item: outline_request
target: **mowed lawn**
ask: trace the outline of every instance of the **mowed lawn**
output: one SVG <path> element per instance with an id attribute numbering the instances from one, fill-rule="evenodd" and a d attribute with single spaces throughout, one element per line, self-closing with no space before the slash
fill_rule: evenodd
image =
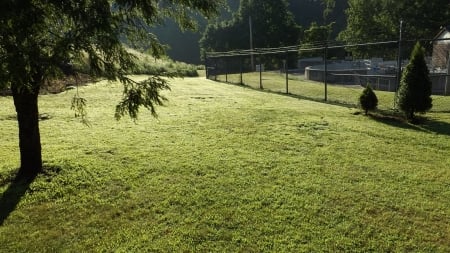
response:
<path id="1" fill-rule="evenodd" d="M 40 112 L 49 118 L 40 122 L 45 170 L 30 185 L 12 182 L 19 163 L 17 124 L 12 99 L 0 96 L 0 225 L 0 252 L 294 252 L 450 252 L 450 114 L 436 112 L 425 115 L 427 121 L 421 125 L 411 125 L 389 117 L 365 117 L 356 109 L 305 100 L 197 78 L 172 80 L 172 91 L 164 93 L 169 100 L 164 107 L 158 107 L 159 119 L 153 118 L 144 110 L 136 123 L 126 118 L 119 121 L 114 120 L 114 108 L 121 95 L 121 85 L 104 82 L 79 88 L 80 95 L 87 99 L 90 127 L 83 125 L 70 109 L 70 101 L 76 90 L 40 97 Z"/>

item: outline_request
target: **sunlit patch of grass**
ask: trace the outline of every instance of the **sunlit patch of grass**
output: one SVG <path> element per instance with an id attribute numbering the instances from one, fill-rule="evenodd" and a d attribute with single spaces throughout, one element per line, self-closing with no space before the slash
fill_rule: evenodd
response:
<path id="1" fill-rule="evenodd" d="M 158 59 L 150 55 L 136 51 L 137 50 L 128 49 L 129 52 L 133 53 L 137 58 L 137 68 L 133 72 L 133 74 L 141 75 L 145 74 L 147 75 L 151 75 L 165 73 L 177 74 L 177 75 L 189 77 L 198 77 L 197 66 L 190 64 L 185 63 L 172 60 L 166 57 L 160 58 Z"/>
<path id="2" fill-rule="evenodd" d="M 310 99 L 324 102 L 326 93 L 326 98 L 329 103 L 337 103 L 343 105 L 354 107 L 358 107 L 359 96 L 362 94 L 363 87 L 356 85 L 350 85 L 328 84 L 325 94 L 325 86 L 323 82 L 318 82 L 305 80 L 303 75 L 289 75 L 286 89 L 286 79 L 284 73 L 270 72 L 262 72 L 261 77 L 259 72 L 252 73 L 243 73 L 242 78 L 243 85 L 244 84 L 257 89 L 261 88 L 280 93 L 289 93 L 306 99 Z M 390 92 L 375 90 L 378 100 L 378 108 L 382 110 L 391 110 L 396 107 L 395 96 L 395 92 Z M 450 113 L 450 96 L 433 96 L 433 107 L 430 111 Z M 228 75 L 219 75 L 217 78 L 218 81 L 225 81 L 237 84 L 241 83 L 240 74 L 232 74 Z"/>
<path id="3" fill-rule="evenodd" d="M 0 249 L 9 252 L 61 251 L 178 252 L 218 251 L 223 252 L 302 252 L 393 251 L 450 252 L 450 187 L 449 183 L 450 117 L 448 113 L 434 112 L 425 115 L 426 119 L 421 125 L 412 125 L 383 114 L 365 117 L 355 108 L 324 103 L 195 78 L 172 79 L 172 90 L 165 93 L 169 100 L 164 107 L 158 108 L 159 119 L 152 118 L 149 112 L 143 112 L 136 123 L 127 119 L 114 121 L 114 107 L 121 95 L 121 85 L 105 82 L 80 88 L 79 92 L 88 100 L 88 117 L 92 127 L 87 127 L 74 117 L 69 105 L 74 91 L 40 97 L 40 112 L 51 116 L 50 120 L 40 121 L 45 172 L 36 178 L 0 227 Z M 11 188 L 10 179 L 18 166 L 17 127 L 11 98 L 0 97 L 1 160 L 0 165 L 0 198 Z"/>

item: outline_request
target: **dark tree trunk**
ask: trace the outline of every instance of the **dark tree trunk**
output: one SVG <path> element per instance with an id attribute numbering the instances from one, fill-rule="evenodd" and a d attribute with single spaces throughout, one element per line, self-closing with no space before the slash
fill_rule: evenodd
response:
<path id="1" fill-rule="evenodd" d="M 413 121 L 414 119 L 414 109 L 413 111 L 412 109 L 407 112 L 407 117 L 408 121 Z"/>
<path id="2" fill-rule="evenodd" d="M 42 162 L 41 147 L 39 127 L 38 98 L 39 89 L 29 90 L 27 88 L 17 89 L 12 88 L 14 103 L 16 110 L 19 129 L 19 136 L 20 158 L 21 163 L 19 173 L 24 176 L 30 176 L 35 175 L 42 170 Z"/>

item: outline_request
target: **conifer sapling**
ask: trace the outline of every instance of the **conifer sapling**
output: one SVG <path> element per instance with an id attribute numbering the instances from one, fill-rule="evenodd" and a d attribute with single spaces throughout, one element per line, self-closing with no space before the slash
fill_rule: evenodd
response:
<path id="1" fill-rule="evenodd" d="M 361 107 L 365 112 L 365 115 L 367 115 L 369 110 L 375 110 L 378 104 L 378 99 L 376 95 L 369 84 L 368 84 L 364 90 L 363 91 L 359 98 L 359 102 Z"/>

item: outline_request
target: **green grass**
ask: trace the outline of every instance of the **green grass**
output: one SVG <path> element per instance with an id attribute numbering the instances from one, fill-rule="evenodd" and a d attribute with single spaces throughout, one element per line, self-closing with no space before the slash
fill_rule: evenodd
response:
<path id="1" fill-rule="evenodd" d="M 168 73 L 177 74 L 177 76 L 192 77 L 197 77 L 198 75 L 197 69 L 198 67 L 194 65 L 172 60 L 166 57 L 159 59 L 157 59 L 150 55 L 145 53 L 142 53 L 132 49 L 127 50 L 137 57 L 137 68 L 133 72 L 133 74 L 140 75 L 153 75 L 163 73 Z"/>
<path id="2" fill-rule="evenodd" d="M 45 169 L 30 185 L 12 182 L 18 164 L 17 127 L 11 98 L 0 97 L 1 160 L 0 165 L 0 203 L 11 210 L 0 209 L 0 216 L 6 217 L 0 227 L 0 252 L 106 251 L 129 252 L 347 252 L 450 252 L 450 113 L 431 112 L 423 125 L 411 125 L 383 115 L 365 117 L 353 108 L 333 105 L 209 81 L 199 77 L 172 80 L 172 91 L 165 94 L 170 99 L 165 107 L 159 107 L 159 119 L 152 118 L 148 112 L 143 112 L 136 124 L 126 119 L 118 122 L 114 120 L 114 106 L 120 97 L 121 85 L 103 82 L 80 88 L 80 92 L 88 101 L 88 116 L 92 127 L 86 127 L 75 118 L 69 108 L 73 91 L 40 97 L 40 111 L 52 117 L 40 123 Z"/>
<path id="3" fill-rule="evenodd" d="M 290 94 L 317 101 L 324 101 L 325 97 L 325 87 L 323 82 L 317 82 L 306 80 L 303 75 L 288 75 L 288 90 Z M 363 87 L 356 85 L 349 86 L 334 84 L 327 84 L 327 101 L 331 103 L 335 103 L 348 106 L 357 107 L 358 105 L 359 97 L 362 93 Z M 285 73 L 281 74 L 276 72 L 263 72 L 261 77 L 263 89 L 281 93 L 286 93 L 286 86 Z M 378 108 L 382 110 L 391 110 L 394 106 L 394 100 L 395 92 L 375 91 L 376 95 L 379 100 Z M 450 112 L 450 99 L 443 96 L 433 96 L 433 107 L 430 111 L 439 112 Z M 254 88 L 260 89 L 260 76 L 259 72 L 243 73 L 242 80 L 244 84 Z M 217 77 L 218 81 L 228 82 L 237 84 L 240 83 L 240 74 L 233 74 L 229 75 L 221 75 Z"/>

